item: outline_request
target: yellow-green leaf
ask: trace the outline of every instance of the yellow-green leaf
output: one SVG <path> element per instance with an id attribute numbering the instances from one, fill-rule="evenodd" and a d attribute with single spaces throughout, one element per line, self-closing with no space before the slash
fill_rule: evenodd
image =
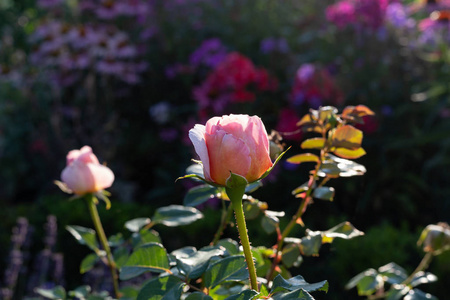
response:
<path id="1" fill-rule="evenodd" d="M 308 139 L 302 142 L 301 147 L 301 148 L 306 149 L 321 149 L 324 147 L 326 140 L 323 138 L 310 138 L 312 139 Z"/>
<path id="2" fill-rule="evenodd" d="M 355 159 L 360 157 L 366 154 L 365 150 L 361 147 L 355 150 L 351 150 L 344 148 L 337 148 L 332 152 L 340 157 L 347 159 Z"/>
<path id="3" fill-rule="evenodd" d="M 317 162 L 319 161 L 319 157 L 313 154 L 309 153 L 305 153 L 303 154 L 299 154 L 291 157 L 287 159 L 287 162 L 294 164 L 298 164 L 306 162 Z"/>
<path id="4" fill-rule="evenodd" d="M 362 141 L 363 135 L 362 131 L 357 129 L 350 125 L 344 125 L 344 126 L 337 128 L 332 137 L 332 146 L 339 148 L 345 148 L 353 150 L 360 148 Z"/>

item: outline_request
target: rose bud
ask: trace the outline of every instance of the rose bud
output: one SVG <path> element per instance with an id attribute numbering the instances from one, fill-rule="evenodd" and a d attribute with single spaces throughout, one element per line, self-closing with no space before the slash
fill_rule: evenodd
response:
<path id="1" fill-rule="evenodd" d="M 68 153 L 67 158 L 67 164 L 61 175 L 62 180 L 72 192 L 78 195 L 83 195 L 89 193 L 95 193 L 103 190 L 111 186 L 114 180 L 114 174 L 108 167 L 101 165 L 89 146 L 85 146 L 78 150 L 73 150 Z"/>
<path id="2" fill-rule="evenodd" d="M 202 161 L 205 180 L 224 186 L 232 173 L 242 176 L 250 183 L 260 179 L 262 175 L 272 167 L 272 162 L 270 158 L 269 145 L 269 139 L 265 127 L 260 118 L 256 116 L 240 115 L 230 115 L 219 117 L 214 117 L 207 121 L 206 125 L 196 124 L 194 128 L 189 131 L 189 136 L 194 146 L 196 152 Z"/>

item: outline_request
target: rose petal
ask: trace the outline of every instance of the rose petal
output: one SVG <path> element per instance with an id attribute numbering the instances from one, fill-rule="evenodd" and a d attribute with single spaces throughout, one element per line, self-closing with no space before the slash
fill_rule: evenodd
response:
<path id="1" fill-rule="evenodd" d="M 226 179 L 230 176 L 230 172 L 246 177 L 251 165 L 250 149 L 247 146 L 243 140 L 237 138 L 230 134 L 227 134 L 224 130 L 219 130 L 213 135 L 205 134 L 206 144 L 207 145 L 210 162 L 210 171 L 211 179 L 215 182 L 222 185 L 226 185 Z"/>
<path id="2" fill-rule="evenodd" d="M 210 170 L 210 162 L 207 148 L 205 138 L 205 125 L 196 124 L 189 132 L 189 137 L 194 146 L 196 152 L 202 162 L 205 179 L 211 181 Z"/>

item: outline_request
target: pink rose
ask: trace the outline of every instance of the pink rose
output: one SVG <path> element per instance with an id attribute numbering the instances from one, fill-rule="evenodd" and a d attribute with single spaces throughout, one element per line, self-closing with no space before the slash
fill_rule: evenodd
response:
<path id="1" fill-rule="evenodd" d="M 61 179 L 67 186 L 70 189 L 77 195 L 83 195 L 89 193 L 94 193 L 105 189 L 111 186 L 114 180 L 114 174 L 108 167 L 101 165 L 89 146 L 85 146 L 78 150 L 73 150 L 69 152 L 66 158 L 67 160 L 67 164 L 61 175 Z"/>
<path id="2" fill-rule="evenodd" d="M 194 145 L 195 150 L 203 164 L 204 175 L 206 180 L 225 186 L 231 172 L 245 177 L 249 183 L 256 181 L 273 165 L 270 159 L 269 152 L 269 139 L 265 128 L 260 118 L 256 116 L 240 115 L 227 115 L 229 116 L 214 117 L 207 121 L 206 126 L 197 124 L 189 132 L 189 137 Z"/>

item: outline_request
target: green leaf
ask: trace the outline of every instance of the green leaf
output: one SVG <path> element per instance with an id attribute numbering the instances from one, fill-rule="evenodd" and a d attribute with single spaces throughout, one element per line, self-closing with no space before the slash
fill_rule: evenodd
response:
<path id="1" fill-rule="evenodd" d="M 170 268 L 169 261 L 166 250 L 161 244 L 157 243 L 149 243 L 141 246 L 135 249 L 128 259 L 124 266 L 120 270 L 120 279 L 125 280 L 135 277 L 145 272 L 150 271 L 159 273 L 168 272 Z"/>
<path id="2" fill-rule="evenodd" d="M 305 281 L 303 277 L 299 275 L 286 280 L 281 275 L 277 275 L 273 281 L 272 290 L 272 294 L 280 290 L 287 290 L 292 291 L 302 289 L 308 292 L 317 291 L 321 291 L 328 292 L 328 283 L 326 280 L 316 283 L 311 284 Z"/>
<path id="3" fill-rule="evenodd" d="M 76 288 L 72 291 L 69 291 L 68 294 L 71 297 L 75 297 L 80 299 L 84 299 L 88 297 L 88 296 L 91 291 L 91 287 L 87 285 L 83 285 L 85 286 L 80 286 Z"/>
<path id="4" fill-rule="evenodd" d="M 334 201 L 333 200 L 335 193 L 335 189 L 332 187 L 318 187 L 314 189 L 313 193 L 313 197 L 318 199 L 330 201 Z"/>
<path id="5" fill-rule="evenodd" d="M 301 148 L 304 149 L 320 149 L 324 148 L 326 141 L 324 138 L 313 138 L 305 140 L 301 144 Z"/>
<path id="6" fill-rule="evenodd" d="M 261 225 L 264 231 L 268 234 L 269 234 L 275 231 L 279 223 L 279 219 L 277 217 L 270 215 L 266 214 L 262 217 L 261 221 Z"/>
<path id="7" fill-rule="evenodd" d="M 36 288 L 35 291 L 38 294 L 46 298 L 51 299 L 66 299 L 66 293 L 65 289 L 61 286 L 57 286 L 52 289 L 48 289 Z"/>
<path id="8" fill-rule="evenodd" d="M 347 177 L 363 175 L 366 171 L 366 168 L 362 165 L 346 159 L 337 157 L 336 155 L 328 154 L 318 173 L 318 176 L 325 177 L 328 175 L 333 176 Z"/>
<path id="9" fill-rule="evenodd" d="M 190 207 L 194 207 L 199 205 L 205 202 L 214 197 L 214 195 L 218 193 L 218 188 L 210 186 L 210 185 L 205 184 L 203 185 L 197 186 L 189 190 L 186 194 L 182 203 L 186 206 Z"/>
<path id="10" fill-rule="evenodd" d="M 161 243 L 161 239 L 158 232 L 154 231 L 155 230 L 143 231 L 143 230 L 137 233 L 133 233 L 132 236 L 133 248 L 136 248 L 141 245 L 153 242 L 157 243 Z"/>
<path id="11" fill-rule="evenodd" d="M 243 210 L 247 221 L 248 220 L 254 219 L 260 214 L 261 210 L 259 206 L 257 201 L 244 201 L 243 204 Z"/>
<path id="12" fill-rule="evenodd" d="M 410 284 L 413 287 L 415 287 L 421 284 L 424 284 L 437 281 L 439 279 L 434 274 L 427 272 L 421 271 L 417 273 L 416 273 Z"/>
<path id="13" fill-rule="evenodd" d="M 223 255 L 225 251 L 217 247 L 205 247 L 186 256 L 182 256 L 176 257 L 177 267 L 181 274 L 185 276 L 190 279 L 195 279 L 201 276 L 205 271 L 208 266 L 210 259 L 215 256 Z"/>
<path id="14" fill-rule="evenodd" d="M 346 222 L 341 223 L 328 230 L 323 232 L 323 243 L 330 243 L 332 242 L 334 238 L 348 239 L 352 239 L 352 238 L 364 235 L 364 233 L 355 228 L 350 222 L 346 221 Z"/>
<path id="15" fill-rule="evenodd" d="M 322 243 L 322 236 L 321 232 L 309 232 L 307 236 L 301 238 L 300 249 L 302 254 L 306 256 L 318 256 Z"/>
<path id="16" fill-rule="evenodd" d="M 212 297 L 201 292 L 194 292 L 185 298 L 185 300 L 215 300 Z"/>
<path id="17" fill-rule="evenodd" d="M 314 300 L 314 298 L 307 292 L 302 289 L 298 289 L 300 290 L 296 290 L 288 292 L 278 292 L 273 295 L 273 300 Z"/>
<path id="18" fill-rule="evenodd" d="M 350 280 L 346 285 L 346 289 L 350 289 L 356 286 L 358 291 L 358 295 L 362 296 L 366 296 L 371 295 L 378 290 L 383 287 L 384 283 L 383 277 L 374 269 L 371 268 L 357 275 Z"/>
<path id="19" fill-rule="evenodd" d="M 392 284 L 386 295 L 386 300 L 397 300 L 402 299 L 404 295 L 405 295 L 409 292 L 410 288 L 410 287 L 404 285 L 398 284 Z"/>
<path id="20" fill-rule="evenodd" d="M 245 300 L 254 299 L 252 298 L 259 294 L 257 292 L 253 290 L 245 290 L 239 293 L 240 294 L 230 296 L 224 299 L 227 300 Z"/>
<path id="21" fill-rule="evenodd" d="M 124 286 L 126 287 L 122 287 L 120 290 L 121 295 L 120 300 L 134 300 L 137 298 L 139 291 L 136 287 L 130 286 Z"/>
<path id="22" fill-rule="evenodd" d="M 138 295 L 136 300 L 172 300 L 181 298 L 183 288 L 185 284 L 178 278 L 172 275 L 162 276 L 153 279 L 143 286 Z"/>
<path id="23" fill-rule="evenodd" d="M 166 226 L 172 227 L 190 224 L 202 218 L 203 218 L 203 214 L 195 208 L 191 207 L 187 207 L 179 205 L 169 205 L 171 206 L 162 207 L 157 210 L 152 218 L 153 222 L 162 224 Z"/>
<path id="24" fill-rule="evenodd" d="M 436 300 L 438 299 L 434 296 L 428 293 L 424 293 L 424 292 L 418 289 L 412 289 L 414 290 L 410 290 L 407 295 L 402 299 L 405 300 Z"/>
<path id="25" fill-rule="evenodd" d="M 262 183 L 259 179 L 258 181 L 257 181 L 250 183 L 246 186 L 245 193 L 247 193 L 249 194 L 255 191 L 264 185 Z"/>
<path id="26" fill-rule="evenodd" d="M 108 243 L 110 247 L 115 247 L 119 246 L 124 243 L 123 235 L 120 233 L 116 233 L 118 234 L 113 235 L 108 238 Z"/>
<path id="27" fill-rule="evenodd" d="M 285 266 L 289 268 L 293 266 L 297 267 L 302 263 L 303 259 L 301 255 L 299 245 L 293 244 L 288 244 L 283 248 L 282 253 L 282 261 Z"/>
<path id="28" fill-rule="evenodd" d="M 125 228 L 132 232 L 137 232 L 145 226 L 149 224 L 151 222 L 150 218 L 136 218 L 126 222 L 124 225 Z"/>
<path id="29" fill-rule="evenodd" d="M 319 157 L 313 154 L 309 153 L 302 153 L 304 154 L 299 154 L 291 157 L 287 159 L 287 162 L 294 164 L 300 164 L 306 162 L 319 162 Z"/>
<path id="30" fill-rule="evenodd" d="M 391 284 L 399 284 L 403 282 L 408 276 L 408 275 L 404 269 L 398 265 L 392 262 L 391 262 L 379 268 L 378 269 L 379 274 L 383 276 L 385 279 L 385 281 Z"/>
<path id="31" fill-rule="evenodd" d="M 217 242 L 217 246 L 220 246 L 225 248 L 228 255 L 236 255 L 240 253 L 239 250 L 239 245 L 235 240 L 228 238 L 226 239 L 222 239 Z"/>
<path id="32" fill-rule="evenodd" d="M 87 228 L 80 226 L 73 225 L 69 226 L 66 226 L 66 228 L 75 238 L 80 244 L 88 246 L 91 249 L 97 252 L 99 251 L 99 247 L 98 242 L 96 237 L 96 233 L 93 229 Z"/>
<path id="33" fill-rule="evenodd" d="M 216 286 L 224 282 L 229 281 L 237 281 L 248 280 L 249 276 L 244 256 L 238 255 L 227 257 L 216 262 L 209 266 L 204 275 L 204 283 L 206 287 L 211 288 Z"/>
<path id="34" fill-rule="evenodd" d="M 80 265 L 80 273 L 83 274 L 87 272 L 93 268 L 95 264 L 99 261 L 99 258 L 97 254 L 93 253 L 92 253 L 88 255 L 82 260 L 82 261 Z"/>
<path id="35" fill-rule="evenodd" d="M 125 264 L 128 259 L 128 249 L 124 247 L 122 247 L 114 250 L 113 255 L 114 261 L 116 265 L 119 269 Z"/>

